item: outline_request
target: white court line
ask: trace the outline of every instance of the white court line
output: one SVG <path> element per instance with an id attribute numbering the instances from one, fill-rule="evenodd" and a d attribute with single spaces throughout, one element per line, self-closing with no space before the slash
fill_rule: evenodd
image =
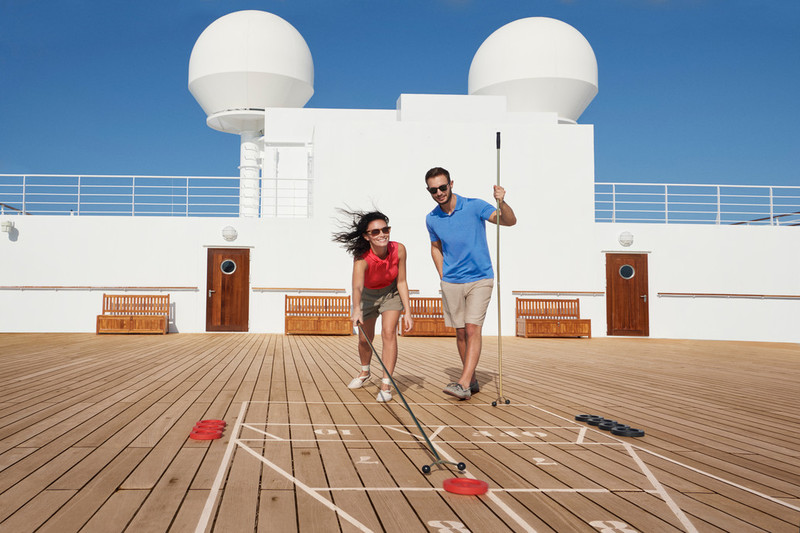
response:
<path id="1" fill-rule="evenodd" d="M 490 441 L 465 440 L 438 440 L 443 444 L 455 444 L 508 445 L 544 446 L 551 445 L 565 445 L 576 444 L 575 441 Z M 425 442 L 421 436 L 409 435 L 415 437 L 415 440 L 381 439 L 349 439 L 341 438 L 337 439 L 333 438 L 303 439 L 296 438 L 290 439 L 286 439 L 285 442 L 333 442 L 356 443 L 404 443 Z M 622 447 L 626 443 L 620 442 L 585 442 L 580 444 L 587 446 L 617 446 Z M 281 442 L 274 440 L 253 439 L 237 439 L 241 442 L 262 442 L 266 444 L 273 442 Z"/>
<path id="2" fill-rule="evenodd" d="M 634 450 L 632 445 L 626 443 L 625 447 L 631 456 L 656 490 L 660 496 L 682 524 L 688 533 L 697 533 L 697 530 L 682 510 L 669 495 L 661 484 L 647 466 L 639 457 Z"/>
<path id="3" fill-rule="evenodd" d="M 527 533 L 537 533 L 533 527 L 522 519 L 517 513 L 506 504 L 493 492 L 489 491 L 487 494 L 488 498 L 496 505 L 500 508 Z M 455 460 L 450 456 L 439 446 L 438 446 L 433 441 L 432 444 L 438 450 L 440 455 L 450 462 L 455 462 Z M 476 479 L 467 469 L 463 473 L 471 478 Z"/>
<path id="4" fill-rule="evenodd" d="M 309 489 L 314 491 L 327 492 L 445 492 L 444 488 L 428 487 L 339 487 L 335 488 L 327 487 L 317 487 Z M 504 493 L 610 493 L 612 491 L 608 489 L 599 489 L 595 488 L 579 489 L 555 488 L 551 489 L 533 488 L 503 489 L 500 488 L 496 489 L 489 489 L 489 492 Z M 657 490 L 631 490 L 627 491 L 613 491 L 614 492 L 634 492 L 657 493 Z"/>
<path id="5" fill-rule="evenodd" d="M 754 495 L 778 504 L 796 511 L 800 511 L 800 506 L 796 506 L 789 503 L 723 478 L 688 465 L 676 460 L 662 455 L 641 446 L 635 446 L 625 442 L 610 435 L 607 437 L 612 438 L 629 447 L 629 445 L 638 450 L 652 455 L 671 463 L 729 485 Z M 569 419 L 533 405 L 528 406 L 564 420 L 569 420 Z"/>
<path id="6" fill-rule="evenodd" d="M 240 443 L 238 445 L 253 456 L 283 476 L 305 492 L 310 496 L 321 503 L 329 509 L 335 512 L 344 519 L 349 522 L 362 532 L 371 533 L 371 530 L 357 520 L 342 509 L 320 495 L 313 489 L 299 480 L 247 446 Z M 321 489 L 325 491 L 331 489 Z"/>
<path id="7" fill-rule="evenodd" d="M 248 401 L 243 402 L 233 430 L 233 437 L 229 442 L 221 462 L 220 468 L 214 481 L 210 492 L 194 533 L 204 533 L 208 527 L 211 515 L 215 505 L 217 497 L 232 456 L 233 450 L 236 445 L 236 437 L 240 431 L 248 404 Z"/>
<path id="8" fill-rule="evenodd" d="M 249 424 L 243 424 L 243 428 L 244 427 L 250 430 L 264 435 L 269 437 L 275 441 L 281 441 L 285 442 L 287 439 L 282 438 L 262 430 L 256 429 L 258 428 L 253 427 Z M 255 439 L 246 439 L 249 440 L 257 440 Z"/>
<path id="9" fill-rule="evenodd" d="M 576 440 L 576 444 L 584 444 L 584 439 L 587 429 L 586 427 L 581 427 L 578 437 Z"/>
<path id="10" fill-rule="evenodd" d="M 397 424 L 351 424 L 329 423 L 285 423 L 269 422 L 267 423 L 249 423 L 244 425 L 253 428 L 270 425 L 275 426 L 310 427 L 367 427 L 380 428 L 403 429 L 409 429 L 413 430 L 416 426 L 409 424 L 405 425 Z M 585 426 L 580 425 L 560 426 L 509 426 L 451 425 L 441 426 L 441 424 L 428 424 L 419 423 L 424 427 L 432 428 L 437 427 L 460 429 L 466 428 L 470 429 L 500 429 L 498 430 L 513 429 L 517 430 L 526 429 L 576 429 L 581 428 L 585 429 Z"/>

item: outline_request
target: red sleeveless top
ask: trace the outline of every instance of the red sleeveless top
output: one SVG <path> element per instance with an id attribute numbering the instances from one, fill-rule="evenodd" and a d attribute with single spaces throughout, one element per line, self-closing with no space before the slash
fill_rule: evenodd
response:
<path id="1" fill-rule="evenodd" d="M 375 255 L 371 249 L 361 257 L 367 262 L 367 266 L 365 274 L 364 286 L 368 289 L 381 289 L 387 287 L 397 279 L 399 258 L 398 253 L 398 243 L 391 241 L 388 244 L 388 252 L 386 257 L 382 259 Z"/>

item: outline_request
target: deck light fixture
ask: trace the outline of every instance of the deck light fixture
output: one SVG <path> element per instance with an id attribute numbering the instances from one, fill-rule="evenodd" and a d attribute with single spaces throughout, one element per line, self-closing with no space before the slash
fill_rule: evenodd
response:
<path id="1" fill-rule="evenodd" d="M 620 234 L 618 240 L 620 244 L 624 247 L 628 247 L 632 245 L 634 239 L 632 233 L 625 231 Z"/>
<path id="2" fill-rule="evenodd" d="M 12 229 L 13 229 L 15 225 L 13 221 L 9 220 L 5 220 L 1 222 L 0 223 L 0 229 L 5 233 L 10 233 Z"/>
<path id="3" fill-rule="evenodd" d="M 238 232 L 233 226 L 227 226 L 222 229 L 222 237 L 227 241 L 235 241 L 238 236 Z"/>

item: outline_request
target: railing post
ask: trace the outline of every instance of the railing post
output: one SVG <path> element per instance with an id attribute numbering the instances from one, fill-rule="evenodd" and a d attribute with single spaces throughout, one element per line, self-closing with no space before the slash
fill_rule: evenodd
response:
<path id="1" fill-rule="evenodd" d="M 616 184 L 612 182 L 612 218 L 611 222 L 613 223 L 615 222 L 616 208 Z"/>
<path id="2" fill-rule="evenodd" d="M 775 222 L 774 216 L 773 195 L 773 188 L 771 185 L 769 188 L 769 197 L 770 219 L 770 225 L 776 225 Z"/>
<path id="3" fill-rule="evenodd" d="M 721 199 L 720 186 L 716 186 L 717 196 L 717 207 L 716 220 L 716 224 L 719 225 L 721 224 Z"/>
<path id="4" fill-rule="evenodd" d="M 22 179 L 23 177 L 22 188 L 22 214 L 25 214 L 27 211 L 26 206 L 26 202 L 27 194 L 26 196 L 27 176 L 23 174 Z"/>
<path id="5" fill-rule="evenodd" d="M 668 224 L 668 204 L 669 206 L 668 199 L 668 184 L 664 184 L 664 198 L 665 220 L 665 224 Z"/>
<path id="6" fill-rule="evenodd" d="M 132 176 L 132 185 L 131 206 L 131 216 L 135 216 L 135 205 L 136 183 L 136 176 Z"/>
<path id="7" fill-rule="evenodd" d="M 82 185 L 82 176 L 79 175 L 78 178 L 77 204 L 76 208 L 77 212 L 77 215 L 80 216 L 81 208 Z"/>

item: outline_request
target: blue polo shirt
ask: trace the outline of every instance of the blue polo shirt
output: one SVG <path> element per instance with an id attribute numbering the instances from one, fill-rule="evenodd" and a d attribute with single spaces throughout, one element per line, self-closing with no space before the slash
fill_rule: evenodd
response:
<path id="1" fill-rule="evenodd" d="M 426 216 L 426 225 L 432 242 L 441 241 L 444 260 L 443 265 L 443 280 L 452 283 L 467 283 L 484 279 L 493 279 L 493 269 L 486 236 L 485 221 L 489 219 L 496 208 L 484 200 L 472 198 L 467 198 L 456 195 L 456 207 L 450 215 L 446 214 L 439 205 Z"/>

